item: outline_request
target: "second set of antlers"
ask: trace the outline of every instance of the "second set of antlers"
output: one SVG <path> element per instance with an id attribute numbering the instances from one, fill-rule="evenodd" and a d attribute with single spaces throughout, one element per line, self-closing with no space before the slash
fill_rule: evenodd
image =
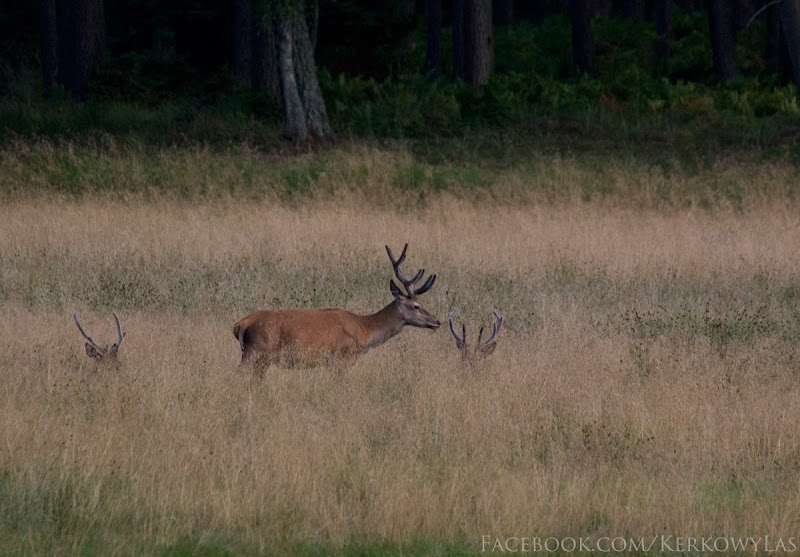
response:
<path id="1" fill-rule="evenodd" d="M 461 336 L 458 335 L 457 330 L 454 324 L 454 319 L 460 308 L 455 307 L 449 314 L 449 322 L 450 330 L 456 341 L 456 346 L 460 350 L 463 360 L 470 361 L 487 357 L 493 353 L 497 345 L 497 341 L 494 340 L 502 325 L 503 319 L 496 311 L 492 312 L 495 320 L 490 335 L 483 341 L 481 341 L 484 329 L 482 326 L 479 331 L 476 344 L 472 352 L 470 352 L 467 344 L 466 333 L 466 325 L 462 323 Z"/>

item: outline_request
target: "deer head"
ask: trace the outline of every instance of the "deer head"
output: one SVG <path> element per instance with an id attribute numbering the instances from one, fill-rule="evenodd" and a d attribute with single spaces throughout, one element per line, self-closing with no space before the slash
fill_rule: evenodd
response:
<path id="1" fill-rule="evenodd" d="M 396 301 L 405 324 L 420 327 L 437 329 L 440 325 L 440 321 L 417 303 L 417 297 L 430 289 L 435 281 L 436 275 L 430 275 L 419 288 L 415 288 L 415 284 L 420 281 L 424 273 L 424 269 L 420 269 L 410 280 L 399 268 L 405 258 L 408 244 L 406 243 L 400 257 L 395 259 L 390 248 L 385 246 L 396 276 L 407 292 L 402 292 L 398 286 L 390 278 L 390 290 Z"/>
<path id="2" fill-rule="evenodd" d="M 78 329 L 87 341 L 85 345 L 86 354 L 90 357 L 99 361 L 105 360 L 108 361 L 115 361 L 125 335 L 121 330 L 120 323 L 116 313 L 111 312 L 115 319 L 119 340 L 109 348 L 108 345 L 102 347 L 93 340 L 82 328 L 77 316 L 77 312 L 74 312 L 73 316 Z"/>
<path id="3" fill-rule="evenodd" d="M 481 327 L 478 335 L 477 343 L 473 352 L 469 352 L 466 340 L 466 326 L 462 323 L 462 333 L 460 338 L 457 332 L 454 323 L 454 318 L 460 309 L 454 308 L 449 315 L 449 324 L 451 332 L 455 338 L 457 347 L 461 352 L 463 361 L 472 361 L 490 356 L 495 350 L 497 343 L 494 339 L 501 327 L 503 319 L 497 312 L 493 310 L 493 315 L 495 319 L 492 332 L 486 340 L 482 342 L 481 339 L 485 328 Z"/>

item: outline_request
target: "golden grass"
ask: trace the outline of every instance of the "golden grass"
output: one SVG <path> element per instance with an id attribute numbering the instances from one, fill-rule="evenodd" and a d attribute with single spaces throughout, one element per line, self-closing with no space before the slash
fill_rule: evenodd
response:
<path id="1" fill-rule="evenodd" d="M 385 540 L 402 544 L 424 539 L 479 546 L 482 536 L 791 536 L 800 527 L 800 402 L 798 346 L 800 339 L 800 233 L 796 206 L 763 202 L 744 209 L 654 211 L 607 204 L 486 204 L 440 195 L 423 208 L 396 212 L 352 199 L 285 208 L 273 203 L 113 201 L 92 195 L 81 201 L 23 199 L 0 206 L 0 471 L 1 553 L 68 552 L 92 543 L 119 553 L 174 543 L 182 538 L 222 537 L 262 550 L 306 542 L 334 547 Z M 506 318 L 496 353 L 473 369 L 464 368 L 448 331 L 409 330 L 368 354 L 347 370 L 271 368 L 262 382 L 237 373 L 238 347 L 230 329 L 235 321 L 254 308 L 343 306 L 357 312 L 375 311 L 388 302 L 391 268 L 382 245 L 400 248 L 409 241 L 408 268 L 423 266 L 440 277 L 422 305 L 442 318 L 458 304 L 472 342 L 494 307 Z M 119 368 L 98 366 L 83 354 L 83 342 L 70 316 L 76 309 L 89 333 L 102 343 L 115 341 L 111 310 L 117 311 L 127 332 Z"/>

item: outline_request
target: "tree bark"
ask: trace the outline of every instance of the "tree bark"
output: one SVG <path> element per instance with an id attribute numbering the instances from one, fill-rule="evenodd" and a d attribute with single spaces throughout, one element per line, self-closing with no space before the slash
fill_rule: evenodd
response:
<path id="1" fill-rule="evenodd" d="M 777 74 L 780 72 L 780 57 L 781 35 L 780 16 L 777 6 L 773 6 L 766 7 L 766 15 L 765 19 L 766 29 L 766 40 L 764 56 L 765 65 L 765 69 L 768 73 Z"/>
<path id="2" fill-rule="evenodd" d="M 284 106 L 285 125 L 284 130 L 284 135 L 296 143 L 304 143 L 307 138 L 307 130 L 304 120 L 304 111 L 298 88 L 295 72 L 294 59 L 293 20 L 289 17 L 280 17 L 278 23 L 279 50 L 280 54 L 279 58 Z"/>
<path id="3" fill-rule="evenodd" d="M 581 74 L 594 75 L 594 47 L 593 38 L 591 30 L 591 7 L 590 0 L 571 0 L 572 44 L 573 62 L 576 74 L 581 75 Z"/>
<path id="4" fill-rule="evenodd" d="M 626 18 L 633 19 L 639 21 L 645 21 L 645 6 L 643 0 L 624 0 L 623 5 L 623 16 Z"/>
<path id="5" fill-rule="evenodd" d="M 741 31 L 745 28 L 757 9 L 752 0 L 734 0 L 732 10 L 733 12 L 732 17 L 735 34 Z"/>
<path id="6" fill-rule="evenodd" d="M 434 81 L 440 77 L 442 64 L 442 0 L 426 0 L 426 13 L 427 41 L 425 73 L 429 80 Z"/>
<path id="7" fill-rule="evenodd" d="M 779 6 L 779 11 L 782 31 L 788 50 L 792 73 L 793 82 L 800 93 L 800 0 L 783 0 Z"/>
<path id="8" fill-rule="evenodd" d="M 54 83 L 56 78 L 57 66 L 57 25 L 56 4 L 56 0 L 40 0 L 39 9 L 40 42 L 41 54 L 42 80 L 42 92 L 45 99 L 51 98 L 53 94 Z"/>
<path id="9" fill-rule="evenodd" d="M 466 40 L 465 51 L 465 82 L 478 86 L 485 85 L 488 81 L 493 64 L 493 45 L 491 0 L 465 0 L 465 31 L 464 35 Z"/>
<path id="10" fill-rule="evenodd" d="M 304 11 L 300 10 L 294 18 L 294 63 L 298 87 L 305 111 L 306 125 L 314 138 L 333 142 L 333 133 L 329 123 L 326 109 L 316 72 L 316 66 L 313 54 L 314 50 L 309 34 Z"/>
<path id="11" fill-rule="evenodd" d="M 671 41 L 672 25 L 671 16 L 672 0 L 656 0 L 655 7 L 656 47 L 656 69 L 657 75 L 665 75 L 671 52 Z"/>
<path id="12" fill-rule="evenodd" d="M 613 9 L 613 0 L 594 0 L 590 8 L 590 12 L 592 16 L 602 16 L 606 17 L 610 15 Z"/>
<path id="13" fill-rule="evenodd" d="M 255 17 L 252 22 L 253 50 L 253 56 L 251 70 L 252 74 L 251 79 L 252 89 L 256 92 L 269 92 L 271 98 L 277 106 L 283 106 L 283 98 L 281 82 L 281 73 L 279 61 L 278 35 L 276 31 L 276 24 L 272 18 L 263 18 Z"/>
<path id="14" fill-rule="evenodd" d="M 508 27 L 513 24 L 514 0 L 496 0 L 494 3 L 494 24 L 498 27 Z"/>
<path id="15" fill-rule="evenodd" d="M 452 66 L 453 80 L 465 79 L 465 46 L 466 42 L 465 37 L 465 4 L 466 0 L 452 0 L 452 32 L 453 54 Z"/>
<path id="16" fill-rule="evenodd" d="M 57 79 L 71 93 L 74 101 L 83 101 L 86 97 L 88 81 L 102 65 L 105 46 L 105 30 L 104 13 L 102 0 L 58 0 L 57 5 L 58 68 Z"/>
<path id="17" fill-rule="evenodd" d="M 234 7 L 233 43 L 231 57 L 231 70 L 233 78 L 246 85 L 252 87 L 251 71 L 253 62 L 253 17 L 250 0 L 234 0 Z"/>
<path id="18" fill-rule="evenodd" d="M 709 21 L 714 70 L 717 77 L 724 81 L 728 81 L 735 77 L 737 70 L 735 54 L 735 41 L 733 23 L 733 7 L 730 0 L 709 0 Z"/>
<path id="19" fill-rule="evenodd" d="M 332 142 L 334 138 L 328 119 L 326 109 L 317 77 L 313 54 L 313 48 L 308 30 L 303 3 L 296 4 L 290 3 L 278 17 L 277 25 L 279 50 L 279 59 L 282 87 L 284 112 L 286 120 L 284 134 L 297 144 L 305 143 L 309 138 L 326 142 Z"/>

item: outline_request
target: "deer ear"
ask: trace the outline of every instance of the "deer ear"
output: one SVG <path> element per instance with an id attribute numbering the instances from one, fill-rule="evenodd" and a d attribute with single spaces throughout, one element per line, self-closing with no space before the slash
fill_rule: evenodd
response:
<path id="1" fill-rule="evenodd" d="M 402 298 L 406 297 L 395 284 L 393 280 L 390 279 L 390 290 L 395 299 L 399 300 Z"/>
<path id="2" fill-rule="evenodd" d="M 495 350 L 497 345 L 496 341 L 488 344 L 484 346 L 479 350 L 481 350 L 481 354 L 483 357 L 487 357 L 491 355 Z"/>
<path id="3" fill-rule="evenodd" d="M 91 344 L 87 343 L 85 343 L 85 350 L 87 355 L 92 358 L 99 360 L 101 360 L 103 356 L 102 355 L 99 351 L 94 348 Z"/>

